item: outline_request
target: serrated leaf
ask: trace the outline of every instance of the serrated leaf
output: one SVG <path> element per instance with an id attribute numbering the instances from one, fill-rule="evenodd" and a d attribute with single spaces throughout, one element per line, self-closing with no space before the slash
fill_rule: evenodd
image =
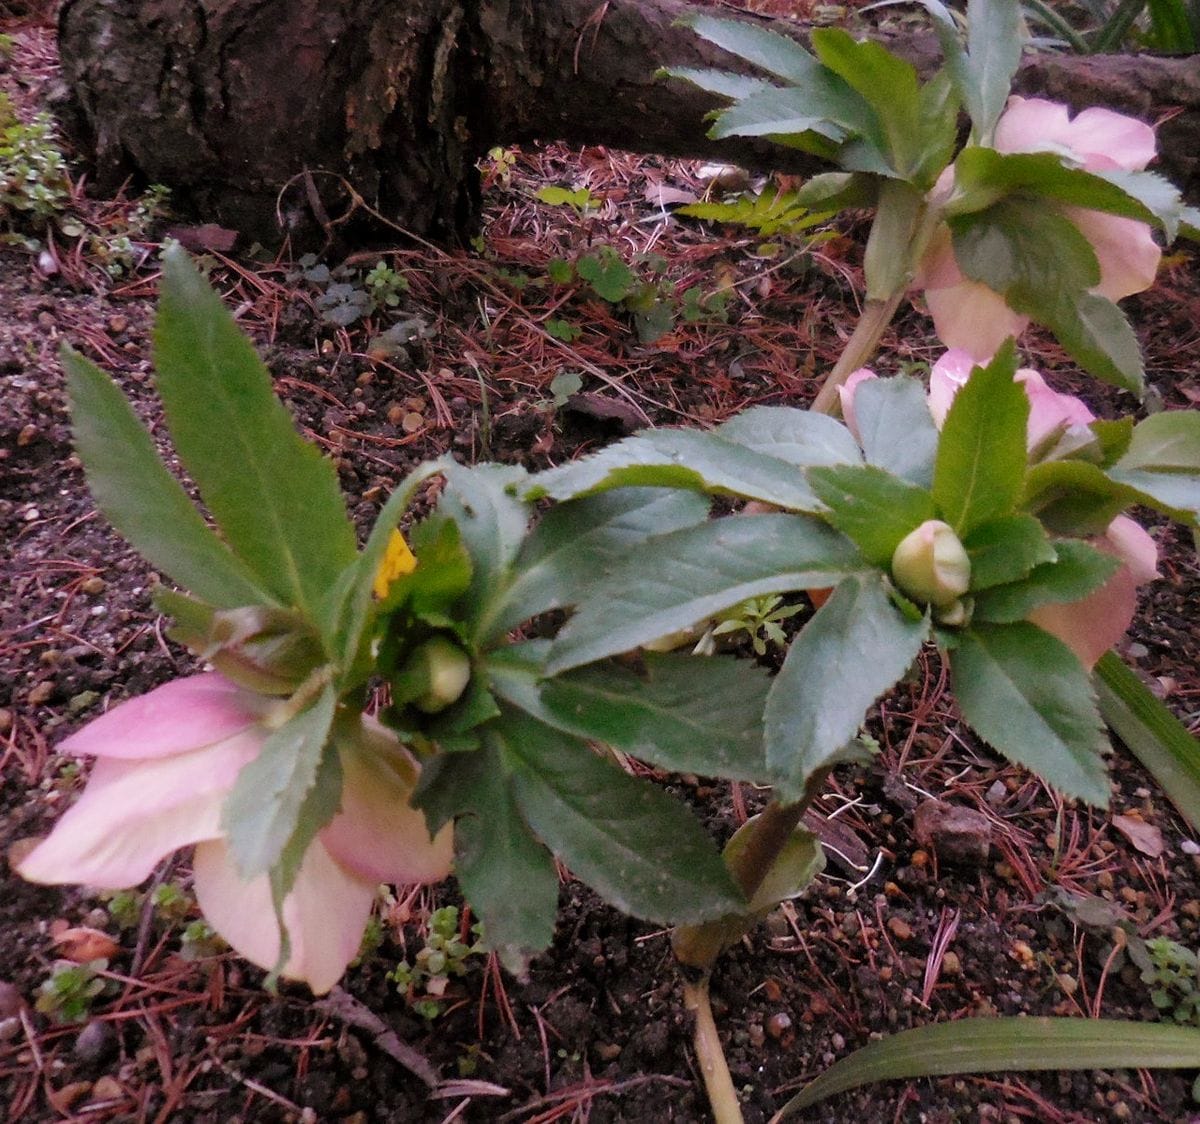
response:
<path id="1" fill-rule="evenodd" d="M 253 571 L 259 581 L 284 603 L 311 614 L 355 553 L 355 538 L 331 463 L 297 433 L 291 416 L 273 392 L 269 373 L 220 300 L 177 246 L 164 255 L 164 273 L 155 333 L 157 383 L 174 446 L 234 553 Z"/>
<path id="2" fill-rule="evenodd" d="M 1020 309 L 1051 330 L 1061 345 L 1078 364 L 1095 377 L 1140 396 L 1144 389 L 1144 367 L 1139 342 L 1126 317 L 1115 303 L 1098 294 L 1089 292 L 1074 294 L 1059 292 L 1057 300 L 1050 301 L 1031 312 L 1029 308 Z"/>
<path id="3" fill-rule="evenodd" d="M 692 626 L 750 597 L 834 585 L 843 576 L 866 567 L 852 543 L 816 519 L 792 515 L 757 515 L 730 517 L 653 538 L 597 578 L 576 613 L 557 637 L 547 668 L 551 674 L 620 653 Z"/>
<path id="4" fill-rule="evenodd" d="M 772 87 L 746 96 L 717 115 L 708 135 L 715 140 L 737 136 L 760 137 L 790 137 L 813 133 L 835 143 L 845 139 L 846 130 L 829 119 L 818 104 L 804 91 L 793 87 L 785 88 Z"/>
<path id="5" fill-rule="evenodd" d="M 800 471 L 777 457 L 766 455 L 714 433 L 666 429 L 650 430 L 618 442 L 596 454 L 532 477 L 526 497 L 550 496 L 561 501 L 617 487 L 650 486 L 682 488 L 754 499 L 801 512 L 816 509 L 819 504 Z"/>
<path id="6" fill-rule="evenodd" d="M 523 541 L 529 520 L 529 512 L 524 502 L 511 493 L 525 482 L 526 473 L 522 467 L 488 464 L 466 467 L 449 462 L 442 471 L 447 483 L 439 502 L 438 512 L 456 522 L 472 563 L 472 582 L 464 600 L 467 607 L 466 624 L 473 629 L 490 614 L 492 601 L 501 596 L 507 582 L 509 570 Z"/>
<path id="7" fill-rule="evenodd" d="M 317 779 L 319 765 L 332 727 L 337 697 L 333 685 L 326 685 L 315 702 L 269 734 L 257 756 L 243 767 L 222 808 L 221 825 L 241 877 L 246 881 L 275 867 L 300 824 L 304 804 Z"/>
<path id="8" fill-rule="evenodd" d="M 1023 38 L 1023 16 L 1019 0 L 969 0 L 967 10 L 967 72 L 970 76 L 963 91 L 963 100 L 972 119 L 976 135 L 983 141 L 990 140 L 993 129 L 1007 102 L 1013 78 L 1020 64 Z"/>
<path id="9" fill-rule="evenodd" d="M 1098 466 L 1084 461 L 1068 460 L 1041 463 L 1032 467 L 1026 478 L 1022 506 L 1034 513 L 1042 524 L 1053 533 L 1068 535 L 1088 535 L 1102 533 L 1114 517 L 1137 500 L 1137 493 L 1111 480 Z"/>
<path id="10" fill-rule="evenodd" d="M 816 59 L 793 40 L 747 22 L 721 19 L 697 12 L 689 12 L 678 21 L 694 31 L 699 37 L 771 74 L 794 84 L 802 84 L 811 79 L 820 69 Z"/>
<path id="11" fill-rule="evenodd" d="M 605 246 L 580 258 L 575 265 L 577 275 L 588 283 L 597 295 L 611 303 L 618 303 L 627 297 L 636 284 L 636 277 L 612 247 Z"/>
<path id="12" fill-rule="evenodd" d="M 710 501 L 695 492 L 658 488 L 622 488 L 558 505 L 549 511 L 529 535 L 513 565 L 513 579 L 480 626 L 484 643 L 535 615 L 572 605 L 598 570 L 620 561 L 631 548 L 648 538 L 706 521 Z"/>
<path id="13" fill-rule="evenodd" d="M 931 487 L 939 436 L 928 407 L 926 391 L 920 380 L 905 376 L 867 380 L 858 385 L 854 398 L 854 413 L 867 462 L 923 488 Z"/>
<path id="14" fill-rule="evenodd" d="M 1025 579 L 981 590 L 976 597 L 974 614 L 976 620 L 997 623 L 1009 623 L 1022 620 L 1037 606 L 1048 603 L 1069 603 L 1079 600 L 1103 585 L 1119 567 L 1119 562 L 1111 556 L 1075 539 L 1054 542 L 1055 560 L 1035 566 Z"/>
<path id="15" fill-rule="evenodd" d="M 872 1082 L 963 1073 L 1041 1070 L 1158 1068 L 1195 1068 L 1200 1057 L 1200 1030 L 1132 1020 L 1034 1017 L 1007 1017 L 999 1018 L 964 1018 L 904 1031 L 869 1044 L 829 1067 L 780 1110 L 775 1119 L 782 1121 L 828 1097 Z"/>
<path id="16" fill-rule="evenodd" d="M 742 446 L 754 452 L 803 468 L 816 465 L 859 464 L 862 458 L 854 438 L 846 427 L 829 416 L 791 407 L 758 406 L 744 410 L 718 427 L 714 432 L 720 438 Z"/>
<path id="17" fill-rule="evenodd" d="M 1102 807 L 1109 802 L 1109 784 L 1103 754 L 1108 749 L 1088 676 L 1075 654 L 1058 639 L 1023 621 L 1010 624 L 976 624 L 958 634 L 958 644 L 949 654 L 955 696 L 968 723 L 987 742 L 1010 759 L 1031 769 L 1060 792 Z"/>
<path id="18" fill-rule="evenodd" d="M 567 727 L 572 733 L 606 743 L 667 770 L 767 784 L 771 779 L 763 755 L 762 716 L 770 681 L 764 670 L 748 661 L 722 656 L 707 657 L 646 653 L 638 670 L 609 663 L 580 668 L 544 682 L 540 699 L 553 724 Z"/>
<path id="19" fill-rule="evenodd" d="M 159 458 L 150 436 L 117 386 L 94 363 L 66 348 L 61 358 L 68 377 L 74 442 L 96 504 L 115 528 L 157 569 L 214 606 L 228 608 L 252 604 L 271 604 L 275 600 L 248 567 L 236 557 L 206 524 L 184 490 Z"/>
<path id="20" fill-rule="evenodd" d="M 1124 454 L 1107 473 L 1111 479 L 1170 509 L 1200 516 L 1200 413 L 1189 410 L 1163 412 L 1150 416 L 1135 427 L 1128 447 Z"/>
<path id="21" fill-rule="evenodd" d="M 934 502 L 930 492 L 874 466 L 833 466 L 808 469 L 807 477 L 816 494 L 829 509 L 824 516 L 829 523 L 855 542 L 866 560 L 877 566 L 887 568 L 900 541 L 923 522 L 934 518 Z"/>
<path id="22" fill-rule="evenodd" d="M 493 726 L 494 735 L 503 742 L 506 762 L 514 773 L 514 792 L 523 816 L 538 835 L 574 873 L 620 910 L 662 924 L 695 923 L 745 908 L 745 904 L 713 842 L 684 807 L 648 781 L 635 779 L 573 739 L 517 712 L 511 712 Z"/>
<path id="23" fill-rule="evenodd" d="M 874 574 L 846 578 L 793 642 L 772 687 L 765 712 L 767 764 L 787 781 L 779 786 L 782 798 L 798 798 L 812 773 L 836 761 L 861 726 L 868 707 L 897 682 L 916 657 L 929 633 L 929 619 L 911 620 L 893 605 L 880 575 Z"/>
<path id="24" fill-rule="evenodd" d="M 739 99 L 756 94 L 763 93 L 774 88 L 773 84 L 764 79 L 708 68 L 668 67 L 658 71 L 659 75 L 686 81 L 707 92 L 733 99 Z"/>
<path id="25" fill-rule="evenodd" d="M 1026 431 L 1030 403 L 1022 387 L 1014 381 L 1015 354 L 1010 343 L 985 367 L 977 368 L 955 397 L 943 424 L 934 471 L 933 498 L 942 518 L 953 527 L 961 539 L 985 523 L 1012 513 L 1022 493 L 1026 468 Z"/>
<path id="26" fill-rule="evenodd" d="M 1040 522 L 1030 515 L 1017 514 L 990 521 L 979 526 L 962 541 L 971 561 L 971 591 L 975 592 L 1026 578 L 1036 565 L 1055 561 L 1056 552 Z"/>
<path id="27" fill-rule="evenodd" d="M 496 746 L 491 746 L 474 752 L 438 755 L 425 764 L 412 803 L 424 811 L 432 834 L 451 820 L 455 820 L 455 873 L 468 903 L 484 922 L 484 946 L 498 952 L 507 969 L 523 975 L 529 956 L 545 949 L 552 941 L 557 907 L 558 878 L 552 857 L 527 825 L 516 804 L 511 777 Z"/>

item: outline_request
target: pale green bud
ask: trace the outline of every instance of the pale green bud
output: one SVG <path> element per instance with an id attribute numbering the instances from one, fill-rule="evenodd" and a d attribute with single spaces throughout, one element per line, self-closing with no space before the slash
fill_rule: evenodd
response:
<path id="1" fill-rule="evenodd" d="M 928 520 L 907 535 L 896 548 L 892 560 L 892 575 L 900 591 L 917 602 L 941 608 L 950 606 L 968 591 L 970 580 L 970 559 L 953 529 L 941 520 Z"/>
<path id="2" fill-rule="evenodd" d="M 393 681 L 393 690 L 398 702 L 410 702 L 425 713 L 436 713 L 451 705 L 461 697 L 469 682 L 471 675 L 470 659 L 464 651 L 446 637 L 435 636 L 418 647 Z"/>

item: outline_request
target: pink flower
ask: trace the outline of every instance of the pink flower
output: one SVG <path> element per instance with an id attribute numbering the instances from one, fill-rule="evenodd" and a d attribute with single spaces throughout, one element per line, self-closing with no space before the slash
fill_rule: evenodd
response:
<path id="1" fill-rule="evenodd" d="M 1091 539 L 1092 545 L 1119 559 L 1122 565 L 1103 586 L 1076 602 L 1043 604 L 1030 613 L 1029 620 L 1070 647 L 1084 666 L 1090 669 L 1102 655 L 1117 643 L 1128 629 L 1136 610 L 1138 586 L 1157 577 L 1157 547 L 1152 537 L 1138 524 L 1127 516 L 1116 516 L 1103 535 Z"/>
<path id="2" fill-rule="evenodd" d="M 194 885 L 198 903 L 210 924 L 243 956 L 266 969 L 276 966 L 281 941 L 266 874 L 245 883 L 235 868 L 220 826 L 222 806 L 243 767 L 257 756 L 269 731 L 263 720 L 278 702 L 244 691 L 217 674 L 203 674 L 170 682 L 146 695 L 121 704 L 64 741 L 62 750 L 97 758 L 82 796 L 17 868 L 22 877 L 42 883 L 82 883 L 112 889 L 140 884 L 167 853 L 194 844 Z M 392 734 L 369 719 L 338 737 L 344 779 L 341 809 L 308 850 L 282 909 L 292 948 L 282 975 L 306 981 L 317 994 L 329 991 L 357 952 L 379 882 L 434 882 L 449 873 L 452 843 L 449 827 L 431 841 L 422 814 L 408 805 L 418 769 Z"/>
<path id="3" fill-rule="evenodd" d="M 858 427 L 854 404 L 857 388 L 863 382 L 877 377 L 871 369 L 863 367 L 858 369 L 850 374 L 842 385 L 837 388 L 844 422 L 851 433 L 861 445 L 862 439 Z"/>
<path id="4" fill-rule="evenodd" d="M 1154 129 L 1137 120 L 1102 108 L 1087 109 L 1071 119 L 1065 106 L 1042 99 L 1013 96 L 996 125 L 994 149 L 1007 154 L 1046 151 L 1058 153 L 1090 172 L 1143 170 L 1156 153 Z M 922 288 L 939 337 L 949 348 L 963 348 L 977 360 L 987 360 L 1007 337 L 1019 335 L 1030 319 L 1009 309 L 998 293 L 965 277 L 955 261 L 949 227 L 942 226 L 935 235 L 921 262 L 917 284 Z M 1162 255 L 1146 222 L 1077 207 L 1065 206 L 1058 208 L 1090 242 L 1100 265 L 1101 279 L 1094 291 L 1114 301 L 1151 287 Z M 939 190 L 948 194 L 949 184 L 939 183 Z"/>

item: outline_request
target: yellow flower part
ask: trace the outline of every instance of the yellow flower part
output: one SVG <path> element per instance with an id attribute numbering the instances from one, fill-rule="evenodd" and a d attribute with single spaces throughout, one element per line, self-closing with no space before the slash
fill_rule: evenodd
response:
<path id="1" fill-rule="evenodd" d="M 410 573 L 415 569 L 417 562 L 401 533 L 397 530 L 393 530 L 388 541 L 384 557 L 375 575 L 373 586 L 373 592 L 377 598 L 384 599 L 387 595 L 391 585 L 395 580 Z"/>

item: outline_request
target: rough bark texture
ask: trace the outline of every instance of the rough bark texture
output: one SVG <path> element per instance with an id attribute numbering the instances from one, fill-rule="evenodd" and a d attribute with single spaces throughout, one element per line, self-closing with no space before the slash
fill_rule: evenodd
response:
<path id="1" fill-rule="evenodd" d="M 492 146 L 541 139 L 813 171 L 813 159 L 756 142 L 709 142 L 703 120 L 715 100 L 686 84 L 653 77 L 660 64 L 731 66 L 729 58 L 672 23 L 693 5 L 677 0 L 207 0 L 66 0 L 61 11 L 60 51 L 82 131 L 92 139 L 100 183 L 135 177 L 172 186 L 178 206 L 268 243 L 290 233 L 298 246 L 318 242 L 334 230 L 345 241 L 380 233 L 372 209 L 415 233 L 443 241 L 472 232 L 480 215 L 476 160 Z M 1066 58 L 1030 60 L 1019 76 L 1019 88 L 1082 105 L 1107 105 L 1153 121 L 1168 116 L 1160 131 L 1164 170 L 1193 196 L 1200 194 L 1200 67 L 1195 59 Z M 931 38 L 891 43 L 926 70 L 937 61 Z M 776 23 L 776 27 L 800 38 L 803 29 Z"/>

